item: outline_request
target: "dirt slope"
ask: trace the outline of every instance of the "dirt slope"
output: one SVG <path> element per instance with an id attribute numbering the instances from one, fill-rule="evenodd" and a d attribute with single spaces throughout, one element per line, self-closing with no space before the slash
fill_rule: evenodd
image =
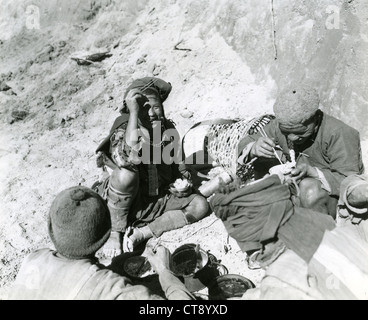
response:
<path id="1" fill-rule="evenodd" d="M 293 1 L 291 6 L 274 7 L 277 53 L 276 61 L 272 35 L 272 18 L 270 3 L 196 0 L 84 1 L 74 2 L 70 0 L 61 2 L 40 0 L 30 2 L 1 0 L 0 27 L 0 114 L 0 200 L 0 299 L 5 299 L 24 255 L 38 248 L 52 246 L 47 234 L 46 220 L 50 204 L 57 193 L 68 187 L 79 184 L 91 186 L 101 173 L 95 167 L 94 150 L 109 130 L 123 99 L 124 89 L 134 78 L 154 75 L 171 82 L 174 90 L 165 104 L 167 116 L 175 121 L 181 134 L 197 121 L 212 118 L 250 117 L 271 111 L 278 88 L 303 77 L 312 80 L 320 89 L 324 108 L 360 130 L 363 138 L 367 138 L 366 95 L 367 80 L 363 77 L 366 66 L 367 53 L 363 21 L 367 13 L 367 6 L 361 1 L 349 1 L 348 5 L 338 1 Z M 204 249 L 209 250 L 227 266 L 230 272 L 245 275 L 257 284 L 263 272 L 247 270 L 245 257 L 231 238 L 231 252 L 225 253 L 226 233 L 221 222 L 211 216 L 199 223 L 164 235 L 163 239 L 171 251 L 184 242 L 199 242 Z M 326 8 L 332 2 L 341 9 L 341 29 L 337 35 L 325 28 Z M 112 57 L 88 66 L 78 65 L 73 58 L 109 51 Z M 365 156 L 368 145 L 363 141 Z M 328 59 L 328 65 L 322 69 Z"/>

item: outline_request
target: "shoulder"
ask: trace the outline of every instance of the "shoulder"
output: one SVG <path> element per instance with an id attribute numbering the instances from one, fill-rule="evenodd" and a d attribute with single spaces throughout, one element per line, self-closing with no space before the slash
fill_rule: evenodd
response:
<path id="1" fill-rule="evenodd" d="M 325 129 L 326 130 L 332 133 L 339 134 L 343 134 L 350 133 L 355 135 L 359 135 L 359 132 L 344 122 L 332 116 L 328 115 L 324 113 L 323 116 L 322 125 Z"/>
<path id="2" fill-rule="evenodd" d="M 116 118 L 110 130 L 110 132 L 108 136 L 103 140 L 97 148 L 96 151 L 96 153 L 100 151 L 103 151 L 108 152 L 109 147 L 110 143 L 110 139 L 113 134 L 115 131 L 117 129 L 123 125 L 123 124 L 128 123 L 129 119 L 129 114 L 124 114 Z"/>
<path id="3" fill-rule="evenodd" d="M 125 123 L 127 123 L 129 120 L 129 114 L 124 114 L 116 118 L 111 128 L 110 133 L 112 133 L 118 128 Z"/>
<path id="4" fill-rule="evenodd" d="M 31 253 L 26 256 L 24 261 L 28 261 L 41 259 L 45 259 L 53 256 L 54 255 L 54 251 L 50 249 L 46 248 L 42 248 L 44 249 L 38 249 Z"/>
<path id="5" fill-rule="evenodd" d="M 168 129 L 176 129 L 176 125 L 174 121 L 170 119 L 165 118 L 165 127 Z"/>
<path id="6" fill-rule="evenodd" d="M 150 290 L 146 287 L 142 285 L 133 285 L 132 281 L 128 278 L 117 273 L 107 268 L 101 268 L 95 271 L 97 272 L 89 279 L 89 283 L 88 285 L 90 288 L 94 288 L 91 298 L 96 299 L 121 300 L 130 300 L 132 299 L 137 300 L 141 299 L 145 300 L 150 298 L 151 294 Z"/>

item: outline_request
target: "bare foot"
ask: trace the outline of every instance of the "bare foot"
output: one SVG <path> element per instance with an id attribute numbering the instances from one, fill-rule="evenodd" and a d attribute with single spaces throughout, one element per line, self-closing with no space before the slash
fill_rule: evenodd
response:
<path id="1" fill-rule="evenodd" d="M 113 258 L 120 255 L 122 252 L 122 240 L 123 236 L 122 233 L 112 231 L 110 237 L 103 247 L 102 250 L 103 255 L 108 258 Z"/>

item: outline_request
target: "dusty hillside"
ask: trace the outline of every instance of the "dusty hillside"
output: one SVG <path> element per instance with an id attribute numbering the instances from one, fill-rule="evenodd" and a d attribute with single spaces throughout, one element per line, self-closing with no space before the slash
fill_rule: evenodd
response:
<path id="1" fill-rule="evenodd" d="M 155 75 L 172 83 L 174 90 L 165 104 L 167 116 L 175 120 L 182 135 L 194 122 L 210 118 L 250 117 L 270 111 L 278 89 L 294 80 L 309 79 L 319 88 L 325 110 L 347 122 L 359 130 L 363 138 L 367 139 L 367 79 L 366 75 L 367 55 L 366 21 L 368 10 L 363 1 L 285 1 L 275 4 L 272 16 L 271 2 L 208 0 L 118 1 L 62 1 L 12 1 L 0 0 L 2 11 L 0 15 L 0 111 L 1 115 L 0 178 L 1 215 L 0 232 L 0 298 L 4 299 L 25 254 L 39 247 L 52 246 L 46 231 L 46 219 L 50 203 L 59 191 L 77 184 L 91 186 L 101 173 L 95 167 L 94 150 L 109 130 L 123 99 L 124 89 L 134 78 Z M 247 270 L 245 257 L 231 240 L 232 250 L 225 255 L 223 246 L 227 239 L 221 222 L 212 216 L 197 224 L 163 236 L 172 251 L 181 242 L 197 242 L 220 258 L 231 272 L 245 275 L 257 284 L 262 272 Z M 326 8 L 332 4 L 341 9 L 339 29 L 328 29 Z M 112 56 L 88 66 L 78 65 L 74 58 L 108 51 Z M 364 153 L 368 144 L 363 141 Z M 273 28 L 276 32 L 273 40 Z"/>

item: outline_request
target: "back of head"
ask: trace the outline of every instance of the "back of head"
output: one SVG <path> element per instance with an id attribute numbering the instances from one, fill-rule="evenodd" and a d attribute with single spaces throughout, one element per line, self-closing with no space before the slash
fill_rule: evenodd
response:
<path id="1" fill-rule="evenodd" d="M 48 231 L 57 251 L 62 255 L 68 258 L 75 259 L 80 259 L 92 256 L 98 251 L 109 238 L 111 230 L 111 222 L 109 210 L 103 198 L 91 189 L 81 186 L 75 186 L 67 189 L 59 193 L 54 200 L 50 209 L 48 223 Z"/>
<path id="2" fill-rule="evenodd" d="M 316 113 L 319 108 L 320 99 L 317 90 L 310 86 L 306 85 L 298 85 L 296 86 L 290 87 L 280 93 L 275 102 L 274 107 L 274 112 L 276 117 L 280 123 L 286 126 L 293 126 L 305 123 L 305 122 L 313 117 Z"/>

